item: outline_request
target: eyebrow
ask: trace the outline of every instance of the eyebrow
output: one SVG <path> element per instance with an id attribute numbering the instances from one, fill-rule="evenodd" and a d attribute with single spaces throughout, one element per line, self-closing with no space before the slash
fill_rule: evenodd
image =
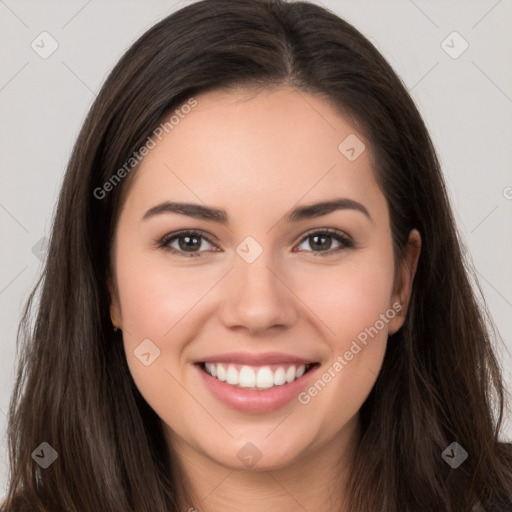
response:
<path id="1" fill-rule="evenodd" d="M 165 201 L 149 209 L 141 219 L 144 221 L 161 214 L 171 213 L 183 215 L 203 220 L 211 221 L 226 225 L 229 224 L 228 216 L 225 210 L 204 206 L 199 204 L 191 203 L 173 202 Z M 297 207 L 283 217 L 284 223 L 291 223 L 322 216 L 333 212 L 337 210 L 354 210 L 362 213 L 373 223 L 373 219 L 367 209 L 363 204 L 348 198 L 340 198 L 313 204 Z"/>

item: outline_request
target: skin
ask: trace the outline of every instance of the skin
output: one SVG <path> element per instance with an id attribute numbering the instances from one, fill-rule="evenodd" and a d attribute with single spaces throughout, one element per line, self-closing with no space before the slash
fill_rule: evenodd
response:
<path id="1" fill-rule="evenodd" d="M 389 334 L 396 332 L 403 323 L 421 245 L 418 231 L 411 232 L 405 258 L 396 274 L 387 203 L 374 178 L 369 141 L 324 100 L 285 86 L 265 92 L 210 92 L 196 97 L 198 104 L 142 161 L 123 205 L 115 237 L 113 259 L 115 280 L 110 284 L 112 322 L 122 329 L 128 366 L 141 393 L 163 421 L 169 445 L 185 472 L 193 502 L 183 500 L 183 511 L 195 507 L 199 512 L 247 510 L 346 510 L 344 485 L 360 434 L 358 412 L 374 384 L 381 367 Z M 233 410 L 218 402 L 206 388 L 192 362 L 203 356 L 242 350 L 257 353 L 277 350 L 320 362 L 319 376 L 349 349 L 356 336 L 376 322 L 396 302 L 404 307 L 306 406 L 295 400 L 272 413 L 250 414 Z M 193 202 L 227 210 L 229 226 L 168 212 L 143 221 L 144 212 L 163 201 Z M 342 197 L 364 204 L 372 219 L 353 209 L 337 210 L 321 217 L 286 224 L 282 217 L 293 208 Z M 156 245 L 164 235 L 186 229 L 202 230 L 212 243 L 200 238 L 200 257 L 173 254 Z M 343 249 L 326 257 L 317 256 L 321 249 L 303 234 L 315 228 L 340 230 L 352 239 L 355 247 L 344 247 L 332 237 L 324 252 Z M 349 134 L 355 134 L 367 147 L 355 161 L 349 161 L 337 148 Z M 237 254 L 236 247 L 249 235 L 264 249 L 261 255 L 250 265 Z M 148 337 L 162 352 L 150 366 L 144 366 L 133 352 Z M 261 452 L 261 458 L 253 468 L 245 467 L 236 454 L 249 441 Z M 175 238 L 170 244 L 179 251 L 179 241 Z"/>

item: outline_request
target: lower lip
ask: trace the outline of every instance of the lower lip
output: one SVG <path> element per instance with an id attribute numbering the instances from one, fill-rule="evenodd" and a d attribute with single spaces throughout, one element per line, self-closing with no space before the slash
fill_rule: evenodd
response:
<path id="1" fill-rule="evenodd" d="M 203 381 L 212 394 L 222 403 L 231 408 L 248 413 L 262 413 L 271 412 L 280 408 L 292 401 L 307 385 L 319 366 L 315 366 L 302 376 L 291 383 L 288 383 L 265 390 L 252 390 L 234 387 L 213 377 L 204 371 L 198 364 L 195 365 L 201 376 Z"/>

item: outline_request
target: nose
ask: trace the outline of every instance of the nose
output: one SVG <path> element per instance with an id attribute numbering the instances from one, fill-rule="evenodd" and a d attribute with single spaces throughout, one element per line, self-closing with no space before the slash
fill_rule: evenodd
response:
<path id="1" fill-rule="evenodd" d="M 221 319 L 226 327 L 232 329 L 244 329 L 253 335 L 264 332 L 273 328 L 283 328 L 290 327 L 297 319 L 297 305 L 298 300 L 283 272 L 275 268 L 265 252 L 253 263 L 247 263 L 241 259 L 236 262 L 235 266 L 224 283 L 224 300 L 220 311 Z"/>

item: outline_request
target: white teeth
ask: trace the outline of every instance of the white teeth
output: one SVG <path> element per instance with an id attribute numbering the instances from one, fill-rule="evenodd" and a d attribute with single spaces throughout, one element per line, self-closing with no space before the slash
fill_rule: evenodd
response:
<path id="1" fill-rule="evenodd" d="M 239 373 L 234 366 L 229 366 L 227 371 L 226 374 L 226 382 L 229 384 L 234 385 L 238 385 L 239 383 Z"/>
<path id="2" fill-rule="evenodd" d="M 302 376 L 305 372 L 305 365 L 302 365 L 298 367 L 296 371 L 296 378 L 298 378 Z"/>
<path id="3" fill-rule="evenodd" d="M 221 365 L 212 365 L 216 367 L 216 378 L 221 381 L 226 381 L 226 372 L 223 366 Z M 213 373 L 210 374 L 213 376 Z"/>
<path id="4" fill-rule="evenodd" d="M 273 381 L 274 385 L 283 385 L 286 381 L 286 375 L 285 371 L 283 367 L 279 367 L 274 373 L 273 377 Z"/>
<path id="5" fill-rule="evenodd" d="M 240 370 L 239 375 L 239 383 L 240 387 L 250 388 L 255 386 L 256 380 L 256 376 L 254 371 L 251 367 L 247 366 L 243 366 Z M 230 366 L 228 372 L 232 369 L 237 373 L 235 369 Z"/>
<path id="6" fill-rule="evenodd" d="M 246 365 L 242 366 L 238 371 L 234 365 L 227 366 L 219 363 L 205 363 L 204 367 L 207 373 L 221 381 L 237 387 L 246 388 L 268 389 L 274 386 L 280 386 L 286 383 L 290 383 L 299 378 L 306 372 L 306 365 L 301 365 L 297 367 L 294 365 L 289 365 L 285 371 L 285 367 L 281 366 L 274 371 L 268 366 L 256 368 Z"/>
<path id="7" fill-rule="evenodd" d="M 209 373 L 213 376 L 215 377 L 217 376 L 217 372 L 216 365 L 212 363 L 205 363 L 206 368 Z M 223 378 L 222 380 L 224 380 Z"/>
<path id="8" fill-rule="evenodd" d="M 272 387 L 274 385 L 273 378 L 272 370 L 268 367 L 263 367 L 258 370 L 256 381 L 256 386 L 259 388 L 267 389 Z"/>

